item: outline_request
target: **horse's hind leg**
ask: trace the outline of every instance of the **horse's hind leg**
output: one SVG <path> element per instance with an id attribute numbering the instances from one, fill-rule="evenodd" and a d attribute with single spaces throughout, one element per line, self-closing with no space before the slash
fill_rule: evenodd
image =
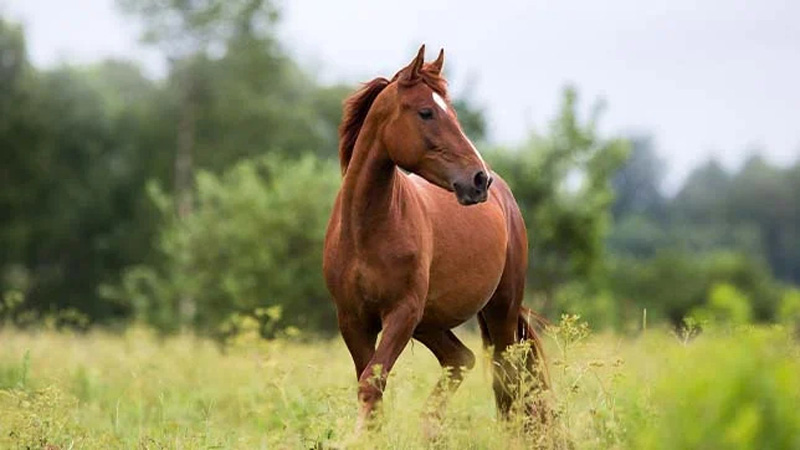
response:
<path id="1" fill-rule="evenodd" d="M 525 318 L 521 316 L 521 309 L 501 293 L 495 296 L 478 316 L 485 347 L 492 347 L 493 369 L 493 388 L 499 413 L 502 418 L 507 419 L 516 400 L 528 418 L 542 422 L 546 421 L 546 410 L 539 391 L 547 389 L 546 373 L 543 364 L 540 344 L 532 329 L 528 326 Z M 527 342 L 529 347 L 514 358 L 509 356 L 506 350 L 517 343 Z"/>
<path id="2" fill-rule="evenodd" d="M 510 317 L 512 311 L 504 312 L 498 307 L 492 311 L 487 311 L 488 306 L 478 315 L 482 330 L 486 330 L 483 334 L 485 347 L 491 347 L 492 355 L 493 390 L 495 395 L 496 404 L 501 418 L 507 419 L 514 399 L 513 380 L 514 376 L 511 365 L 503 355 L 507 348 L 515 343 L 515 318 Z"/>
<path id="3" fill-rule="evenodd" d="M 542 356 L 538 337 L 528 323 L 523 313 L 522 303 L 524 292 L 527 261 L 527 240 L 521 218 L 512 224 L 511 241 L 508 248 L 506 265 L 497 289 L 490 300 L 478 316 L 484 346 L 493 348 L 493 388 L 498 409 L 502 418 L 507 418 L 515 400 L 520 399 L 528 416 L 534 418 L 537 412 L 541 419 L 545 412 L 542 402 L 530 399 L 530 391 L 547 388 L 546 373 L 540 365 Z M 505 351 L 514 344 L 529 341 L 529 346 L 523 357 L 526 361 L 509 361 Z"/>
<path id="4" fill-rule="evenodd" d="M 429 398 L 424 427 L 425 434 L 429 438 L 434 438 L 438 433 L 438 428 L 446 407 L 447 401 L 462 382 L 464 370 L 473 369 L 475 362 L 475 356 L 457 337 L 451 330 L 430 330 L 432 331 L 415 332 L 414 337 L 432 351 L 443 368 L 444 372 Z"/>

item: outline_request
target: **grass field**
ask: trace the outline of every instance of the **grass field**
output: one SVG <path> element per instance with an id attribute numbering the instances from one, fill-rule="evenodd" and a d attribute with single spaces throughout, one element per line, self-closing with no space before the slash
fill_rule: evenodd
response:
<path id="1" fill-rule="evenodd" d="M 289 339 L 262 341 L 244 334 L 224 349 L 207 340 L 186 335 L 161 339 L 144 329 L 134 328 L 121 335 L 96 331 L 85 334 L 16 331 L 7 327 L 0 331 L 0 448 L 328 448 L 332 447 L 365 448 L 704 448 L 800 449 L 800 349 L 789 333 L 779 328 L 745 328 L 704 333 L 692 338 L 654 329 L 633 338 L 608 334 L 588 335 L 578 322 L 568 320 L 546 338 L 553 388 L 550 403 L 558 418 L 547 432 L 529 436 L 518 425 L 496 421 L 488 361 L 483 357 L 451 401 L 439 439 L 426 442 L 421 430 L 421 412 L 440 371 L 435 359 L 418 343 L 407 347 L 393 372 L 385 396 L 381 428 L 356 438 L 351 434 L 356 416 L 355 379 L 349 355 L 340 340 L 310 343 Z M 460 333 L 476 353 L 480 351 L 479 339 L 468 331 Z"/>

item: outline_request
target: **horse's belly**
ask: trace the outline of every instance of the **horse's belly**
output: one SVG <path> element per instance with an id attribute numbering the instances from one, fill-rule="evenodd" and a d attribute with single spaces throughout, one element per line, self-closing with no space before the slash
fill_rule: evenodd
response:
<path id="1" fill-rule="evenodd" d="M 447 329 L 453 328 L 465 322 L 476 315 L 488 302 L 495 291 L 499 282 L 499 274 L 494 282 L 468 288 L 462 289 L 457 287 L 435 297 L 429 297 L 426 302 L 424 313 L 420 326 Z"/>
<path id="2" fill-rule="evenodd" d="M 500 281 L 505 265 L 507 250 L 507 235 L 504 221 L 500 219 L 488 219 L 483 216 L 483 227 L 466 227 L 459 230 L 452 228 L 438 235 L 438 253 L 431 265 L 428 296 L 423 317 L 423 325 L 437 325 L 443 328 L 451 328 L 468 320 L 483 308 L 494 293 Z"/>

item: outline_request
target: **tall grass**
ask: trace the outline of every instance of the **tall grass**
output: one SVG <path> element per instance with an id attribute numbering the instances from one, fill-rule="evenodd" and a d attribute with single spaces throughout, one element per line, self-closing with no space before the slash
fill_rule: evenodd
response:
<path id="1" fill-rule="evenodd" d="M 121 336 L 93 330 L 87 334 L 48 332 L 25 333 L 8 328 L 0 331 L 0 448 L 328 448 L 345 446 L 349 448 L 636 448 L 800 448 L 800 350 L 787 331 L 777 328 L 745 328 L 708 332 L 687 340 L 663 330 L 649 329 L 645 335 L 629 338 L 608 334 L 593 335 L 577 318 L 566 316 L 546 340 L 553 386 L 547 397 L 554 419 L 546 429 L 537 429 L 531 434 L 515 421 L 500 422 L 496 419 L 488 358 L 483 358 L 452 398 L 436 441 L 425 440 L 421 424 L 427 397 L 442 372 L 434 358 L 418 342 L 407 347 L 390 376 L 378 429 L 358 437 L 351 435 L 356 417 L 355 378 L 350 357 L 340 340 L 304 344 L 287 338 L 267 342 L 245 335 L 224 347 L 187 334 L 163 339 L 145 329 L 133 328 Z M 480 350 L 479 337 L 461 332 L 470 348 Z"/>

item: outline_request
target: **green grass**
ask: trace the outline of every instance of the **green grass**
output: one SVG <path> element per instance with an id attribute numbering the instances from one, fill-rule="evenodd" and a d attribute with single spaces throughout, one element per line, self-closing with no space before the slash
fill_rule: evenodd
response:
<path id="1" fill-rule="evenodd" d="M 82 335 L 51 332 L 25 333 L 7 328 L 0 332 L 0 448 L 243 448 L 477 448 L 754 448 L 800 448 L 800 349 L 784 329 L 741 328 L 736 331 L 708 332 L 690 340 L 657 329 L 631 339 L 609 334 L 587 335 L 577 322 L 568 321 L 546 340 L 553 386 L 550 404 L 558 418 L 549 429 L 530 435 L 514 423 L 497 422 L 488 364 L 483 357 L 451 401 L 438 441 L 425 441 L 420 422 L 427 396 L 441 372 L 435 360 L 418 342 L 406 348 L 390 378 L 379 429 L 356 438 L 351 434 L 356 418 L 355 378 L 350 357 L 340 340 L 304 344 L 286 339 L 266 342 L 245 335 L 223 351 L 213 342 L 187 335 L 162 339 L 137 327 L 120 336 L 97 331 Z M 473 351 L 480 352 L 479 339 L 470 333 L 460 333 Z"/>

